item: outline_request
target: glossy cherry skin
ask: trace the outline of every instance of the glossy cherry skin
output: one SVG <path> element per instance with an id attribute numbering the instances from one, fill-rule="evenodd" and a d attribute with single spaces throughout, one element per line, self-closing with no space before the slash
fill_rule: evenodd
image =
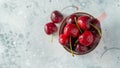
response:
<path id="1" fill-rule="evenodd" d="M 63 15 L 58 11 L 56 10 L 51 13 L 51 17 L 50 17 L 53 23 L 60 23 L 63 19 Z"/>
<path id="2" fill-rule="evenodd" d="M 59 43 L 64 46 L 65 46 L 68 41 L 68 37 L 64 34 L 60 34 L 59 39 Z"/>
<path id="3" fill-rule="evenodd" d="M 93 35 L 90 31 L 86 31 L 81 35 L 80 35 L 78 39 L 79 43 L 85 46 L 89 46 L 91 43 L 92 45 L 92 43 L 94 39 L 93 40 Z"/>
<path id="4" fill-rule="evenodd" d="M 92 19 L 90 23 L 92 24 L 100 30 L 101 26 L 100 28 L 100 24 L 99 19 L 98 21 L 95 17 L 94 19 Z M 95 28 L 91 26 L 89 30 L 93 33 L 96 34 L 94 33 L 98 33 L 98 32 Z"/>
<path id="5" fill-rule="evenodd" d="M 75 17 L 77 20 L 77 16 L 74 14 L 73 14 L 69 16 L 66 20 L 67 23 L 71 23 L 75 24 Z"/>
<path id="6" fill-rule="evenodd" d="M 100 40 L 100 35 L 98 34 L 93 34 L 93 38 L 94 40 L 92 44 L 88 46 L 91 48 L 95 46 Z"/>
<path id="7" fill-rule="evenodd" d="M 100 23 L 98 19 L 95 18 L 91 20 L 91 24 L 92 24 L 97 27 L 100 28 Z"/>
<path id="8" fill-rule="evenodd" d="M 75 51 L 79 52 L 77 53 L 82 53 L 88 51 L 88 47 L 86 46 L 82 46 L 84 45 L 77 44 L 76 49 L 75 47 Z"/>
<path id="9" fill-rule="evenodd" d="M 88 30 L 90 27 L 90 23 L 89 25 L 91 18 L 88 16 L 84 16 L 86 15 L 78 17 L 78 24 L 80 28 L 84 30 Z"/>
<path id="10" fill-rule="evenodd" d="M 64 28 L 64 34 L 69 37 L 70 36 L 74 37 L 74 38 L 78 36 L 79 35 L 79 31 L 76 25 L 71 23 L 68 23 Z"/>
<path id="11" fill-rule="evenodd" d="M 55 32 L 57 32 L 58 28 L 57 27 L 54 23 L 50 22 L 46 24 L 45 23 L 44 29 L 45 33 L 49 35 Z"/>

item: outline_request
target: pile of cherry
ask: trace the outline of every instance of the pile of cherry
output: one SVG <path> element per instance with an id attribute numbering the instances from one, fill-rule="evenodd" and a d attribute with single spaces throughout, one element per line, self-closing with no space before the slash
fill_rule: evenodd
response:
<path id="1" fill-rule="evenodd" d="M 85 54 L 93 50 L 98 44 L 100 40 L 102 34 L 100 24 L 100 22 L 95 18 L 91 15 L 87 13 L 81 12 L 74 13 L 68 16 L 64 19 L 63 20 L 64 16 L 58 11 L 56 10 L 52 12 L 51 15 L 51 22 L 50 22 L 46 24 L 45 23 L 44 29 L 46 33 L 47 34 L 49 35 L 54 33 L 57 32 L 58 28 L 57 28 L 56 24 L 61 22 L 61 24 L 59 32 L 59 42 L 62 46 L 63 45 L 64 48 L 71 53 L 73 54 L 71 55 L 75 54 L 80 55 Z"/>

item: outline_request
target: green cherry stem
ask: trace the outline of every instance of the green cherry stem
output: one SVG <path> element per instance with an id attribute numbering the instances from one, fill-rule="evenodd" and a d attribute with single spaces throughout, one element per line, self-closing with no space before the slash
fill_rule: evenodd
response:
<path id="1" fill-rule="evenodd" d="M 77 39 L 74 44 L 75 47 L 78 42 L 78 39 Z"/>
<path id="2" fill-rule="evenodd" d="M 71 35 L 70 37 L 70 50 L 72 54 L 73 58 L 74 56 L 74 54 L 72 49 L 72 45 L 71 41 L 72 43 L 71 39 Z"/>
<path id="3" fill-rule="evenodd" d="M 99 28 L 98 28 L 92 24 L 90 23 L 91 26 L 96 29 L 101 37 L 102 37 L 102 34 Z"/>
<path id="4" fill-rule="evenodd" d="M 51 42 L 53 43 L 54 34 L 52 34 L 51 37 Z"/>
<path id="5" fill-rule="evenodd" d="M 76 17 L 74 17 L 75 21 L 77 27 L 80 31 L 82 34 L 82 31 L 79 26 L 78 26 Z"/>

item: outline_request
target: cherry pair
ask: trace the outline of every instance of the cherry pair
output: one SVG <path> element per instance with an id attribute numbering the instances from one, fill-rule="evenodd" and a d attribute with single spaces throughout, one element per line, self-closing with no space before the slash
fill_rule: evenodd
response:
<path id="1" fill-rule="evenodd" d="M 56 25 L 54 24 L 60 23 L 63 19 L 63 15 L 58 11 L 56 10 L 51 13 L 51 17 L 50 17 L 52 22 L 48 22 L 46 25 L 45 23 L 44 30 L 46 33 L 47 34 L 49 35 L 54 33 L 57 32 L 58 29 Z"/>

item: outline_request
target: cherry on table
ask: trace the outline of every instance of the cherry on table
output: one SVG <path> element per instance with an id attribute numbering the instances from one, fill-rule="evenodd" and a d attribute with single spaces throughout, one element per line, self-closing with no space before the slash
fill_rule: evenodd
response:
<path id="1" fill-rule="evenodd" d="M 56 25 L 52 22 L 48 22 L 48 23 L 44 25 L 44 29 L 45 33 L 49 35 L 55 32 L 57 32 L 58 29 Z"/>
<path id="2" fill-rule="evenodd" d="M 90 46 L 88 45 L 92 44 L 93 40 L 93 35 L 90 31 L 86 31 L 81 35 L 80 35 L 78 39 L 79 43 L 85 46 Z"/>
<path id="3" fill-rule="evenodd" d="M 63 19 L 63 15 L 58 11 L 56 10 L 51 13 L 51 17 L 50 17 L 53 23 L 60 23 Z"/>
<path id="4" fill-rule="evenodd" d="M 90 27 L 89 23 L 90 23 L 91 18 L 89 16 L 85 15 L 78 17 L 78 24 L 80 28 L 84 30 L 88 30 Z"/>

